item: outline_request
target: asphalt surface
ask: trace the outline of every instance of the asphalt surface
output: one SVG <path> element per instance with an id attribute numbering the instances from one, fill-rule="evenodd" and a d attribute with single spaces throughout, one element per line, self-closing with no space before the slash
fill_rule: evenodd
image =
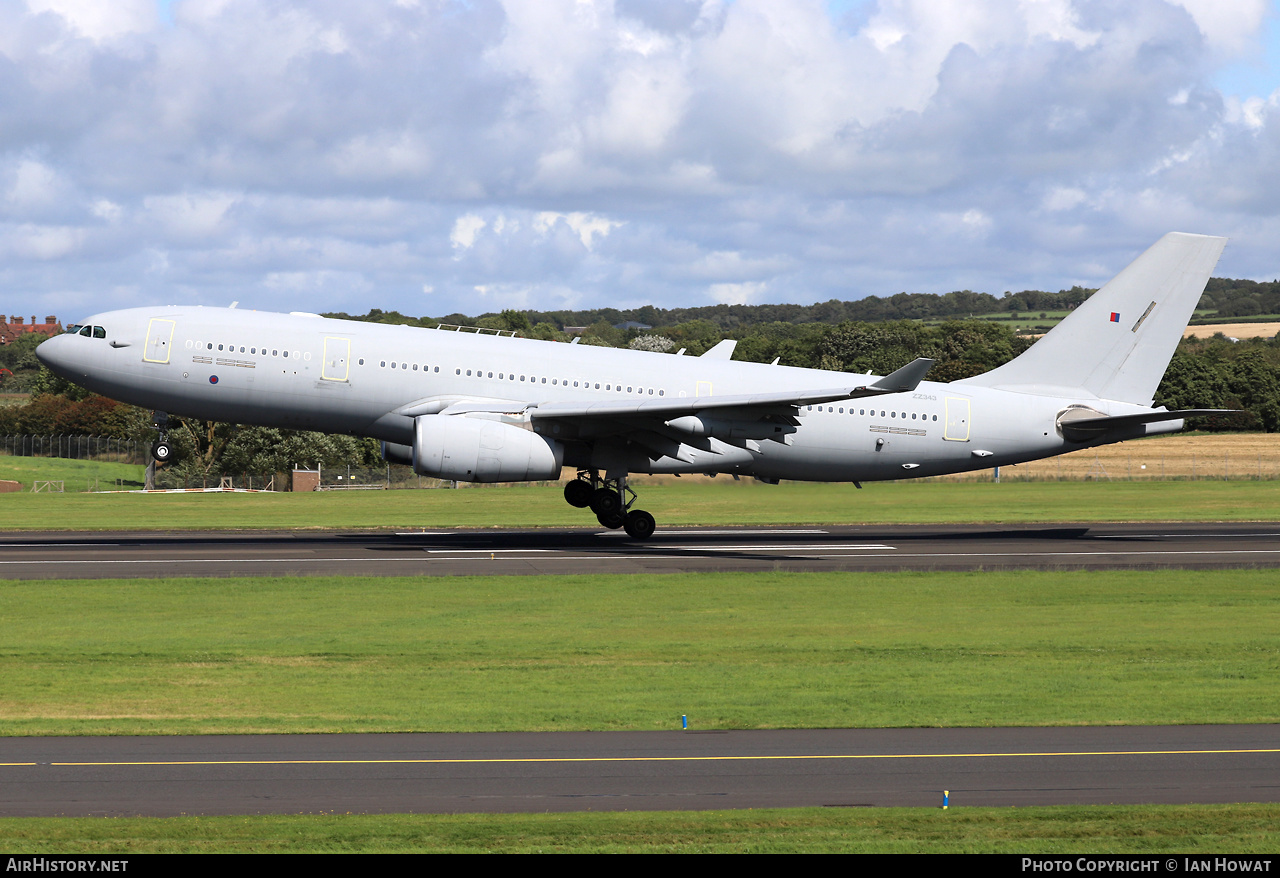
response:
<path id="1" fill-rule="evenodd" d="M 540 812 L 596 810 L 688 810 L 806 806 L 940 806 L 948 790 L 952 807 L 1128 803 L 1280 802 L 1280 726 L 1181 726 L 1161 727 L 550 733 L 0 739 L 0 816 L 167 816 L 183 814 Z"/>
<path id="2" fill-rule="evenodd" d="M 1022 729 L 810 730 L 703 732 L 149 737 L 139 738 L 0 738 L 0 815 L 141 815 L 354 812 L 358 813 L 699 809 L 798 806 L 939 806 L 947 789 L 953 806 L 1118 803 L 1280 802 L 1280 726 L 1184 726 Z M 643 544 L 611 531 L 457 531 L 426 533 L 8 533 L 0 537 L 0 579 L 294 575 L 534 575 L 719 571 L 1053 568 L 1067 569 L 1280 566 L 1280 523 L 1020 526 L 888 526 L 789 528 L 664 529 Z"/>
<path id="3" fill-rule="evenodd" d="M 619 532 L 602 530 L 503 530 L 391 533 L 314 532 L 52 533 L 7 533 L 0 537 L 0 579 L 295 575 L 561 575 L 581 573 L 693 573 L 717 571 L 1062 568 L 1209 568 L 1280 565 L 1280 523 L 1242 524 L 1135 524 L 1028 526 L 931 525 L 788 528 L 662 529 L 647 542 L 635 542 Z"/>

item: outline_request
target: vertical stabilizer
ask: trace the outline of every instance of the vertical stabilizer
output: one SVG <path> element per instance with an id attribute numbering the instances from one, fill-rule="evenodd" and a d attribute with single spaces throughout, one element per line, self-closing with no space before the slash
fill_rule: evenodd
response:
<path id="1" fill-rule="evenodd" d="M 1091 396 L 1149 406 L 1177 345 L 1225 245 L 1225 238 L 1174 232 L 1164 236 L 1018 358 L 991 371 L 956 383 L 995 387 L 1056 396 Z"/>

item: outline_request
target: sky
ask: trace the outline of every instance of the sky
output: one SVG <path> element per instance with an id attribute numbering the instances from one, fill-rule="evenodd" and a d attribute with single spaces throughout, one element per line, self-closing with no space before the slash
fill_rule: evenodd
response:
<path id="1" fill-rule="evenodd" d="M 75 321 L 100 310 L 175 303 L 361 313 L 374 307 L 419 316 L 504 310 L 801 302 L 968 289 L 993 293 L 1100 285 L 1168 230 L 1230 236 L 1217 276 L 1280 278 L 1280 0 L 478 0 L 0 0 L 0 311 Z"/>

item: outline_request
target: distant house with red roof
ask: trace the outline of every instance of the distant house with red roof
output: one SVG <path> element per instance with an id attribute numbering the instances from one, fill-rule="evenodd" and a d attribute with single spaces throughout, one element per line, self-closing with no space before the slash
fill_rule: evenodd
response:
<path id="1" fill-rule="evenodd" d="M 61 333 L 63 329 L 56 316 L 51 315 L 45 317 L 45 322 L 37 324 L 35 315 L 31 316 L 29 324 L 22 316 L 14 316 L 6 317 L 0 314 L 0 345 L 7 344 L 25 334 L 35 333 L 48 337 Z"/>

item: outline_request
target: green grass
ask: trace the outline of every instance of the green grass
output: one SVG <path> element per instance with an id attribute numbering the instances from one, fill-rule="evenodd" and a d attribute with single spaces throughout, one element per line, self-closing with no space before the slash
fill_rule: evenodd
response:
<path id="1" fill-rule="evenodd" d="M 145 466 L 101 461 L 0 455 L 0 480 L 11 480 L 21 482 L 24 491 L 30 491 L 34 480 L 64 481 L 65 492 L 83 492 L 89 489 L 103 491 L 116 490 L 118 483 L 121 490 L 142 488 Z"/>
<path id="2" fill-rule="evenodd" d="M 700 477 L 637 488 L 641 507 L 653 513 L 661 526 L 886 523 L 1190 521 L 1263 521 L 1280 519 L 1280 481 L 1094 482 L 1009 482 L 999 483 L 933 482 L 867 483 L 861 491 L 848 484 L 787 483 L 780 486 Z M 559 485 L 541 487 L 509 486 L 450 490 L 235 494 L 0 494 L 0 530 L 86 530 L 279 529 L 298 528 L 359 529 L 429 527 L 597 527 L 593 516 L 564 503 Z"/>
<path id="3" fill-rule="evenodd" d="M 988 808 L 916 809 L 771 809 L 740 811 L 534 814 L 512 815 L 336 815 L 237 817 L 0 819 L 0 842 L 25 854 L 111 854 L 231 852 L 517 853 L 560 852 L 782 853 L 786 852 L 1086 854 L 1090 853 L 1273 854 L 1280 840 L 1280 805 L 1215 805 L 1211 806 L 1069 807 L 1001 809 Z"/>
<path id="4" fill-rule="evenodd" d="M 291 578 L 9 582 L 0 591 L 5 636 L 0 649 L 0 735 L 624 729 L 672 729 L 686 713 L 693 728 L 860 727 L 1280 722 L 1274 684 L 1280 664 L 1273 623 L 1280 604 L 1273 571 L 1231 571 L 798 574 L 448 578 Z"/>

